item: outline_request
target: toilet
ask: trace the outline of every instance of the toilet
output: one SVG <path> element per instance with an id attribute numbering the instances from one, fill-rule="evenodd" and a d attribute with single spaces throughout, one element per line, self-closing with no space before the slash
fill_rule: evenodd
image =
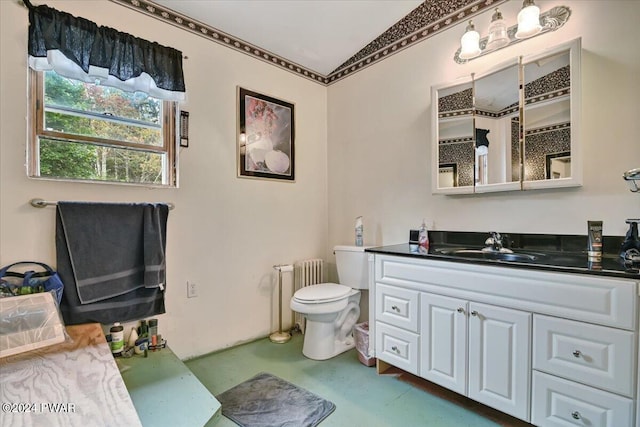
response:
<path id="1" fill-rule="evenodd" d="M 306 357 L 316 360 L 326 360 L 354 347 L 355 343 L 352 332 L 360 314 L 360 289 L 368 289 L 368 268 L 367 255 L 364 251 L 365 247 L 347 246 L 335 246 L 334 251 L 336 259 L 339 283 L 325 283 L 304 287 L 295 292 L 290 303 L 290 308 L 294 311 L 304 315 L 306 323 L 303 353 Z"/>

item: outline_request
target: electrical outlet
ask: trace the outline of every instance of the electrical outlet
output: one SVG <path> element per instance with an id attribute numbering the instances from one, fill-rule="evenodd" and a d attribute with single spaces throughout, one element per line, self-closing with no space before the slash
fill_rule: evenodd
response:
<path id="1" fill-rule="evenodd" d="M 196 283 L 187 281 L 187 297 L 189 298 L 193 298 L 198 296 L 197 291 Z"/>

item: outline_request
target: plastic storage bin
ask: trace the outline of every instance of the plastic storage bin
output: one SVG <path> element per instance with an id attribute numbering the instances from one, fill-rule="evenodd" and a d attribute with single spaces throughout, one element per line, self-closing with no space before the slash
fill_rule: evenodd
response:
<path id="1" fill-rule="evenodd" d="M 49 292 L 28 295 L 0 298 L 0 358 L 55 344 L 65 341 L 65 330 L 53 294 Z"/>
<path id="2" fill-rule="evenodd" d="M 369 326 L 368 322 L 363 322 L 354 326 L 354 333 L 356 349 L 358 354 L 358 360 L 364 365 L 369 367 L 374 366 L 376 362 L 376 358 L 369 355 Z"/>

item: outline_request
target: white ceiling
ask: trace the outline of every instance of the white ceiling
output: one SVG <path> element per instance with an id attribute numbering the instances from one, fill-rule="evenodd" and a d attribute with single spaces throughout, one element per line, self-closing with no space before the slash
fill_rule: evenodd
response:
<path id="1" fill-rule="evenodd" d="M 329 74 L 415 8 L 421 4 L 422 0 L 153 0 L 158 4 L 214 28 L 324 75 Z"/>

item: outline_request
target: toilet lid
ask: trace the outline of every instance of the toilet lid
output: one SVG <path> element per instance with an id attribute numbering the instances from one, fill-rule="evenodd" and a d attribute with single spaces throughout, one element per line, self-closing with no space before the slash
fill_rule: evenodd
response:
<path id="1" fill-rule="evenodd" d="M 323 284 L 313 285 L 304 287 L 296 291 L 294 297 L 298 300 L 304 302 L 321 302 L 340 299 L 345 297 L 353 290 L 348 286 L 332 283 L 325 283 Z"/>

